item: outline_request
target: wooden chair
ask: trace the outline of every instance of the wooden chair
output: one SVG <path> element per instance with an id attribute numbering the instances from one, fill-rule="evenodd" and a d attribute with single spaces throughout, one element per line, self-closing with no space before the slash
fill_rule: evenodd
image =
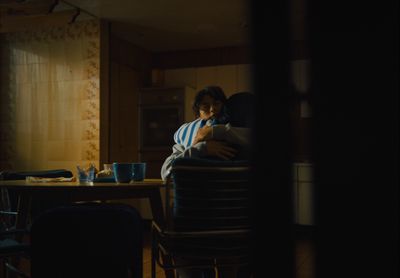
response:
<path id="1" fill-rule="evenodd" d="M 236 270 L 246 267 L 250 270 L 250 250 L 251 222 L 250 215 L 251 205 L 249 177 L 250 173 L 250 167 L 247 161 L 221 161 L 187 158 L 175 159 L 172 168 L 171 177 L 167 184 L 166 193 L 166 224 L 162 227 L 153 221 L 152 230 L 152 277 L 156 277 L 155 263 L 165 269 L 194 268 L 208 269 L 232 268 Z M 191 263 L 185 264 L 176 263 L 180 257 Z M 166 263 L 162 258 L 166 256 L 174 263 Z"/>
<path id="2" fill-rule="evenodd" d="M 25 258 L 29 260 L 30 254 L 30 246 L 29 241 L 24 240 L 27 235 L 29 238 L 29 227 L 25 227 L 24 229 L 15 229 L 15 222 L 17 215 L 16 209 L 18 197 L 7 189 L 5 188 L 0 188 L 0 257 L 2 260 L 4 273 L 4 277 L 8 277 L 9 274 L 13 274 L 18 276 L 26 278 L 30 276 L 17 267 L 20 258 Z M 73 175 L 70 171 L 63 169 L 56 169 L 52 170 L 32 171 L 0 171 L 0 180 L 24 180 L 27 176 L 55 178 L 56 177 L 72 177 Z"/>
<path id="3" fill-rule="evenodd" d="M 18 268 L 15 263 L 15 259 L 25 258 L 29 258 L 30 247 L 29 243 L 22 241 L 17 238 L 21 235 L 27 235 L 29 231 L 25 230 L 20 230 L 13 229 L 9 230 L 0 232 L 0 258 L 3 264 L 3 278 L 9 277 L 10 274 L 17 275 L 18 277 L 29 278 L 29 274 Z"/>
<path id="4" fill-rule="evenodd" d="M 13 228 L 15 223 L 15 218 L 17 215 L 16 209 L 18 200 L 18 196 L 17 196 L 11 191 L 5 188 L 0 188 L 0 230 L 9 229 Z M 25 180 L 29 176 L 35 177 L 52 178 L 64 177 L 67 178 L 74 177 L 71 171 L 63 169 L 54 169 L 52 170 L 26 171 L 0 171 L 0 180 Z"/>

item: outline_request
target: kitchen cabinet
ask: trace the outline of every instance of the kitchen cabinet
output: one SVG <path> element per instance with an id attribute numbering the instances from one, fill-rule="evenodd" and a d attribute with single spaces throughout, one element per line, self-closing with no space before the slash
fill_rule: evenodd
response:
<path id="1" fill-rule="evenodd" d="M 139 161 L 147 163 L 146 178 L 160 178 L 160 173 L 161 167 L 166 157 L 170 155 L 172 151 L 172 147 L 174 143 L 173 138 L 175 131 L 179 128 L 182 123 L 193 120 L 194 116 L 192 112 L 191 105 L 195 95 L 195 90 L 190 87 L 186 87 L 168 88 L 159 87 L 155 88 L 143 88 L 139 89 L 139 125 L 139 141 Z"/>

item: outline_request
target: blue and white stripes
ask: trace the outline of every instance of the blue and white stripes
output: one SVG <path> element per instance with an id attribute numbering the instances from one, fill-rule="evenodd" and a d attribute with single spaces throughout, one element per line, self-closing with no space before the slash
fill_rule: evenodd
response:
<path id="1" fill-rule="evenodd" d="M 175 143 L 183 145 L 186 148 L 190 147 L 197 133 L 198 129 L 204 126 L 206 122 L 206 121 L 200 118 L 197 119 L 191 122 L 183 124 L 175 133 L 174 135 L 174 139 Z"/>

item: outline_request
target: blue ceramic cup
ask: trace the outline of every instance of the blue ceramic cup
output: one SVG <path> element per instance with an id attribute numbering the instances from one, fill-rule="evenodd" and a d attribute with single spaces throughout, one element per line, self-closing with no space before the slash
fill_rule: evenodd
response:
<path id="1" fill-rule="evenodd" d="M 131 163 L 122 163 L 114 162 L 113 165 L 114 177 L 116 182 L 119 183 L 129 183 L 132 179 L 133 171 L 133 164 Z"/>
<path id="2" fill-rule="evenodd" d="M 133 172 L 133 180 L 136 181 L 143 181 L 145 177 L 146 171 L 146 163 L 134 163 L 132 164 Z"/>

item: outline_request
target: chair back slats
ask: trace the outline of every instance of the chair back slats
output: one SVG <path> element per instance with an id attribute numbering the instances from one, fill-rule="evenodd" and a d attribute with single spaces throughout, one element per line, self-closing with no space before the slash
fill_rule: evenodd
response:
<path id="1" fill-rule="evenodd" d="M 177 209 L 175 212 L 175 217 L 194 217 L 192 218 L 202 217 L 205 215 L 211 215 L 215 218 L 228 216 L 233 217 L 232 215 L 236 216 L 237 217 L 246 217 L 250 214 L 249 208 L 245 207 L 230 207 L 232 208 L 211 209 L 181 208 Z"/>
<path id="2" fill-rule="evenodd" d="M 189 231 L 242 229 L 250 227 L 250 189 L 249 182 L 250 168 L 246 162 L 227 162 L 189 159 L 191 160 L 180 159 L 175 162 L 172 168 L 172 184 L 167 190 L 173 191 L 169 194 L 174 197 L 170 208 L 171 212 L 170 227 L 176 231 Z"/>
<path id="3" fill-rule="evenodd" d="M 178 158 L 172 163 L 171 174 L 166 184 L 166 225 L 162 227 L 153 222 L 152 229 L 152 269 L 155 269 L 155 262 L 165 269 L 185 269 L 196 268 L 209 269 L 223 267 L 227 267 L 234 270 L 241 268 L 249 272 L 251 261 L 251 245 L 252 223 L 250 215 L 252 210 L 250 176 L 250 167 L 248 161 L 223 161 L 189 158 Z M 165 255 L 169 260 L 160 260 L 160 254 Z M 155 271 L 153 271 L 151 276 L 155 278 Z"/>

